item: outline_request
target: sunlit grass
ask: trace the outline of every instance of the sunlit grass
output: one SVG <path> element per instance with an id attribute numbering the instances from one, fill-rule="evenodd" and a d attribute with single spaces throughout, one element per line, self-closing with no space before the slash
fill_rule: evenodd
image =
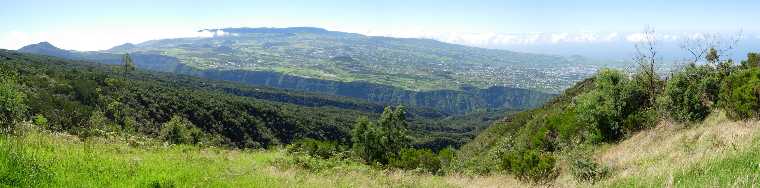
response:
<path id="1" fill-rule="evenodd" d="M 667 186 L 684 187 L 742 187 L 760 184 L 760 128 L 760 123 L 756 121 L 740 122 L 729 121 L 722 112 L 714 113 L 703 122 L 689 125 L 665 123 L 654 129 L 640 132 L 629 139 L 610 147 L 599 153 L 600 161 L 614 168 L 613 176 L 597 185 L 603 187 L 663 187 Z"/>
<path id="2" fill-rule="evenodd" d="M 0 187 L 221 187 L 526 187 L 531 185 L 499 173 L 481 176 L 460 175 L 455 172 L 444 176 L 437 176 L 412 171 L 384 170 L 349 160 L 315 160 L 316 169 L 283 162 L 294 159 L 282 149 L 258 150 L 242 150 L 182 145 L 168 145 L 151 139 L 119 136 L 100 137 L 83 140 L 71 135 L 47 132 L 31 129 L 21 136 L 4 135 L 0 137 Z M 756 122 L 735 122 L 726 120 L 722 112 L 708 118 L 705 122 L 691 125 L 662 124 L 657 128 L 643 131 L 620 143 L 600 146 L 596 157 L 599 162 L 612 168 L 612 175 L 595 184 L 578 183 L 566 172 L 549 185 L 564 187 L 668 187 L 749 187 L 760 184 L 760 124 Z"/>
<path id="3" fill-rule="evenodd" d="M 124 139 L 117 137 L 88 139 L 84 141 L 71 135 L 32 131 L 22 136 L 13 136 L 3 135 L 0 139 L 0 185 L 14 187 L 199 187 L 456 187 L 448 183 L 451 178 L 411 172 L 390 170 L 382 170 L 354 162 L 344 162 L 328 169 L 314 170 L 300 168 L 296 166 L 276 165 L 275 161 L 291 157 L 281 149 L 263 150 L 237 150 L 179 145 L 168 146 L 162 143 L 148 140 L 136 147 L 132 139 Z"/>

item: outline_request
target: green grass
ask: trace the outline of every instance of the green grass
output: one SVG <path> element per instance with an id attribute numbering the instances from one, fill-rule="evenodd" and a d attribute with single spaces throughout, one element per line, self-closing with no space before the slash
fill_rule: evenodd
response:
<path id="1" fill-rule="evenodd" d="M 680 187 L 698 187 L 702 186 L 707 187 L 718 187 L 722 186 L 737 187 L 751 187 L 754 185 L 760 185 L 760 147 L 755 147 L 751 150 L 743 151 L 735 155 L 731 155 L 723 159 L 705 162 L 688 168 L 684 171 L 673 176 L 674 183 Z"/>
<path id="2" fill-rule="evenodd" d="M 282 149 L 258 150 L 242 150 L 182 145 L 169 145 L 147 138 L 116 136 L 91 138 L 83 140 L 71 135 L 41 131 L 32 128 L 21 136 L 0 135 L 0 187 L 484 187 L 523 187 L 532 186 L 507 175 L 493 174 L 485 176 L 465 176 L 454 174 L 436 176 L 412 171 L 384 170 L 349 160 L 330 159 L 326 160 L 288 154 Z M 613 168 L 611 177 L 595 184 L 579 183 L 564 173 L 550 185 L 562 187 L 750 187 L 760 184 L 760 131 L 756 122 L 744 123 L 719 121 L 684 129 L 674 128 L 649 130 L 624 142 L 597 149 L 602 157 L 602 162 Z M 699 135 L 693 150 L 686 151 L 679 148 L 685 137 Z M 651 143 L 662 147 L 639 151 L 636 147 L 651 147 Z"/>
<path id="3" fill-rule="evenodd" d="M 189 146 L 173 146 L 169 147 L 153 146 L 141 148 L 130 147 L 126 144 L 106 144 L 99 140 L 90 140 L 82 142 L 70 137 L 34 133 L 21 137 L 6 137 L 0 140 L 0 160 L 4 166 L 0 170 L 0 181 L 8 186 L 36 187 L 41 185 L 55 187 L 67 187 L 71 186 L 86 187 L 141 187 L 157 185 L 187 187 L 198 186 L 205 187 L 260 186 L 269 187 L 283 184 L 282 179 L 252 170 L 264 166 L 266 162 L 278 154 L 273 152 L 241 152 L 219 149 L 201 148 Z"/>
<path id="4" fill-rule="evenodd" d="M 727 121 L 724 113 L 717 113 L 701 123 L 684 128 L 680 128 L 676 125 L 646 131 L 620 144 L 611 147 L 618 150 L 601 151 L 604 161 L 617 169 L 613 174 L 612 178 L 597 185 L 603 187 L 751 187 L 760 185 L 760 123 L 756 121 L 740 122 Z M 639 150 L 635 148 L 650 148 Z"/>
<path id="5" fill-rule="evenodd" d="M 32 131 L 23 136 L 2 135 L 0 139 L 0 187 L 358 187 L 453 187 L 445 181 L 446 177 L 428 175 L 409 172 L 381 170 L 351 161 L 331 162 L 326 160 L 320 163 L 329 163 L 325 169 L 307 169 L 277 161 L 287 161 L 293 158 L 280 149 L 247 151 L 180 145 L 167 146 L 162 143 L 142 139 L 106 138 L 95 138 L 84 141 L 69 135 Z"/>
<path id="6" fill-rule="evenodd" d="M 675 174 L 662 174 L 654 176 L 631 176 L 616 180 L 610 184 L 603 186 L 618 187 L 751 187 L 760 185 L 760 147 L 754 147 L 750 150 L 747 150 L 732 154 L 728 154 L 722 158 L 702 161 L 682 169 L 675 169 Z"/>

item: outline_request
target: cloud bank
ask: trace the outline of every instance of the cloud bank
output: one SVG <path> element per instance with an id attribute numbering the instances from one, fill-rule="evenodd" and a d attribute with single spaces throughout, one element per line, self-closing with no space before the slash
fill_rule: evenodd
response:
<path id="1" fill-rule="evenodd" d="M 481 33 L 467 32 L 444 32 L 422 28 L 409 27 L 397 28 L 388 28 L 384 30 L 366 30 L 336 27 L 328 27 L 329 30 L 345 31 L 373 36 L 383 36 L 409 38 L 422 38 L 433 39 L 445 42 L 479 47 L 496 48 L 507 46 L 526 46 L 568 44 L 573 45 L 615 43 L 635 43 L 644 40 L 643 33 L 599 32 L 510 33 L 503 33 L 485 32 Z M 65 49 L 71 49 L 83 51 L 102 50 L 125 43 L 140 43 L 150 40 L 170 38 L 199 37 L 216 37 L 234 35 L 221 30 L 211 31 L 192 28 L 104 28 L 100 27 L 91 29 L 63 30 L 44 32 L 33 32 L 13 31 L 0 34 L 0 48 L 11 49 L 17 49 L 26 45 L 46 41 Z M 664 42 L 678 42 L 688 38 L 697 38 L 706 36 L 701 33 L 657 33 L 657 39 Z M 760 38 L 760 34 L 755 37 Z"/>

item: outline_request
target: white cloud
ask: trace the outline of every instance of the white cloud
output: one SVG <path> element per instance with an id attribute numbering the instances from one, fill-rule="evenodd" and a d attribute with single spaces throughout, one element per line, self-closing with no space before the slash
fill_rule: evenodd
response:
<path id="1" fill-rule="evenodd" d="M 205 31 L 197 32 L 199 29 L 189 28 L 96 28 L 92 29 L 61 30 L 44 32 L 28 32 L 14 31 L 0 34 L 0 48 L 17 49 L 25 45 L 46 41 L 64 49 L 71 49 L 83 51 L 107 49 L 127 42 L 136 43 L 157 39 L 188 37 L 215 37 L 235 35 L 234 33 L 228 33 L 220 30 L 214 31 Z M 643 41 L 645 36 L 641 33 L 595 32 L 585 32 L 537 33 L 500 33 L 486 32 L 482 33 L 466 32 L 444 32 L 417 27 L 384 28 L 383 30 L 373 30 L 339 27 L 327 28 L 333 30 L 358 33 L 373 36 L 383 36 L 409 38 L 424 38 L 433 39 L 445 42 L 472 46 L 487 47 L 510 45 L 524 45 L 574 43 L 632 42 L 638 42 Z M 700 33 L 657 33 L 657 40 L 672 42 L 686 38 L 697 38 L 706 36 Z M 756 36 L 760 40 L 760 35 Z"/>
<path id="2" fill-rule="evenodd" d="M 565 41 L 568 37 L 569 34 L 567 33 L 559 33 L 555 34 L 551 34 L 551 42 L 553 43 L 557 43 L 563 41 Z"/>
<path id="3" fill-rule="evenodd" d="M 660 36 L 659 39 L 666 41 L 677 41 L 681 39 L 681 37 L 677 35 L 668 34 L 664 34 Z"/>
<path id="4" fill-rule="evenodd" d="M 641 33 L 634 33 L 626 36 L 626 40 L 629 42 L 641 42 L 645 40 L 645 34 Z"/>
<path id="5" fill-rule="evenodd" d="M 522 45 L 545 44 L 574 43 L 586 43 L 613 42 L 622 40 L 620 33 L 614 32 L 610 33 L 602 32 L 585 32 L 573 33 L 569 32 L 553 33 L 479 33 L 457 32 L 442 32 L 430 31 L 420 28 L 407 28 L 393 29 L 391 28 L 386 30 L 357 30 L 349 31 L 371 36 L 384 36 L 410 38 L 428 38 L 450 43 L 484 47 L 506 45 Z"/>
<path id="6" fill-rule="evenodd" d="M 617 32 L 612 32 L 614 33 L 610 33 L 606 36 L 602 38 L 602 41 L 608 42 L 611 41 L 616 40 L 619 35 Z"/>

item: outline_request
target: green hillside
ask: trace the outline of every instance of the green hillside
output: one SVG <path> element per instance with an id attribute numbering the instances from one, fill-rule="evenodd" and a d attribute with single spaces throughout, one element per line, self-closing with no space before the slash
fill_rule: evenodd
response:
<path id="1" fill-rule="evenodd" d="M 346 98 L 310 93 L 290 91 L 264 87 L 255 87 L 220 81 L 209 80 L 192 77 L 139 71 L 124 73 L 121 67 L 100 65 L 89 62 L 73 61 L 12 51 L 0 51 L 0 66 L 5 77 L 19 85 L 19 90 L 25 94 L 28 108 L 22 116 L 30 117 L 39 115 L 47 118 L 49 129 L 77 134 L 91 134 L 91 129 L 152 135 L 158 135 L 160 126 L 175 116 L 184 117 L 196 126 L 217 144 L 248 148 L 264 147 L 287 143 L 300 138 L 310 138 L 348 142 L 348 133 L 356 118 L 363 116 L 377 118 L 384 109 L 385 105 Z M 408 108 L 411 130 L 415 140 L 415 144 L 435 149 L 451 146 L 457 147 L 466 142 L 492 121 L 501 117 L 511 110 L 487 111 L 455 116 L 429 109 L 419 108 Z"/>
<path id="2" fill-rule="evenodd" d="M 198 78 L 186 78 L 143 72 L 126 72 L 120 67 L 98 65 L 7 51 L 0 55 L 3 80 L 0 84 L 2 138 L 0 144 L 0 184 L 13 187 L 66 186 L 80 185 L 125 187 L 144 186 L 160 187 L 235 186 L 264 187 L 278 186 L 293 187 L 476 187 L 488 186 L 511 187 L 547 186 L 570 187 L 693 187 L 753 186 L 760 183 L 759 133 L 760 103 L 760 59 L 754 52 L 739 64 L 713 57 L 704 65 L 689 64 L 664 79 L 644 69 L 630 74 L 605 68 L 591 78 L 579 82 L 539 108 L 521 112 L 486 112 L 436 119 L 416 114 L 425 110 L 385 107 L 381 113 L 358 107 L 373 104 L 356 102 L 357 106 L 340 107 L 353 102 L 316 95 L 311 96 L 327 103 L 320 107 L 306 107 L 296 103 L 276 102 L 237 95 L 219 89 L 236 85 L 203 86 Z M 480 132 L 477 137 L 458 149 L 451 143 L 468 139 L 445 140 L 451 135 L 462 135 L 460 131 Z M 510 114 L 482 131 L 471 123 L 501 119 L 496 113 Z M 287 91 L 271 90 L 289 97 L 304 98 L 311 95 L 288 95 Z"/>
<path id="3" fill-rule="evenodd" d="M 442 112 L 461 115 L 466 113 L 485 110 L 516 109 L 534 108 L 554 96 L 546 93 L 514 86 L 506 87 L 501 84 L 492 84 L 479 88 L 468 85 L 457 85 L 451 88 L 437 88 L 423 91 L 398 85 L 403 75 L 399 74 L 382 76 L 389 83 L 383 83 L 371 80 L 378 76 L 362 75 L 362 80 L 342 80 L 304 75 L 271 69 L 251 69 L 234 66 L 212 68 L 195 66 L 184 56 L 163 53 L 158 49 L 169 50 L 182 47 L 185 51 L 205 51 L 208 46 L 221 40 L 228 41 L 236 41 L 250 45 L 241 44 L 234 48 L 246 48 L 253 44 L 256 48 L 251 48 L 251 53 L 268 51 L 255 46 L 262 40 L 259 32 L 287 34 L 293 31 L 285 29 L 269 29 L 246 34 L 250 37 L 220 38 L 199 38 L 171 39 L 147 42 L 143 44 L 122 46 L 110 51 L 100 52 L 83 52 L 63 50 L 45 42 L 24 47 L 18 50 L 23 52 L 47 55 L 69 59 L 90 61 L 108 64 L 122 64 L 123 53 L 130 52 L 137 68 L 148 70 L 195 76 L 216 80 L 226 80 L 245 84 L 319 93 L 354 98 L 387 105 L 403 104 L 419 108 L 435 109 Z M 338 42 L 357 50 L 369 50 L 367 46 L 353 45 L 354 40 L 335 39 L 336 34 L 357 37 L 360 36 L 327 31 L 319 33 L 318 38 L 308 39 L 286 37 L 281 40 L 304 41 L 318 41 L 317 44 L 311 44 L 311 48 L 327 48 L 332 49 L 331 42 Z M 301 65 L 290 65 L 290 63 L 316 59 L 321 57 L 306 57 L 286 55 L 278 55 L 282 60 L 270 60 L 270 66 L 277 67 L 282 66 L 315 69 L 322 66 L 308 68 Z M 235 57 L 249 54 L 237 51 L 228 53 L 213 51 L 190 59 L 207 58 L 206 55 Z M 404 45 L 422 49 L 438 49 L 434 46 L 446 46 L 451 44 L 438 43 L 432 46 L 408 42 Z M 350 61 L 338 66 L 359 66 L 365 64 L 359 61 Z M 427 67 L 423 65 L 409 64 L 397 69 L 412 70 L 417 67 Z M 370 70 L 381 72 L 368 72 L 365 74 L 380 74 L 383 70 L 374 68 Z M 147 46 L 148 50 L 138 50 L 140 46 Z M 210 62 L 222 61 L 218 59 L 209 59 Z M 399 65 L 383 65 L 383 67 L 390 67 Z M 566 65 L 550 64 L 555 67 Z M 385 61 L 373 63 L 381 65 Z M 388 48 L 401 48 L 396 45 Z M 253 63 L 249 61 L 242 61 L 242 63 Z M 369 40 L 366 36 L 361 40 Z M 418 77 L 413 80 L 423 80 Z M 382 41 L 397 39 L 383 39 Z M 301 33 L 305 35 L 311 32 Z M 533 57 L 523 54 L 522 56 Z"/>
<path id="4" fill-rule="evenodd" d="M 484 174 L 506 172 L 523 181 L 538 185 L 581 186 L 598 183 L 603 187 L 635 186 L 653 187 L 674 186 L 743 186 L 757 184 L 759 158 L 753 154 L 757 149 L 757 120 L 760 109 L 759 61 L 756 53 L 750 53 L 747 60 L 735 65 L 732 60 L 720 60 L 714 49 L 704 65 L 689 64 L 670 75 L 666 81 L 654 76 L 654 81 L 649 81 L 645 68 L 631 75 L 615 70 L 602 70 L 596 76 L 578 83 L 550 102 L 539 108 L 515 114 L 495 123 L 472 141 L 461 148 L 457 168 L 467 173 Z"/>
<path id="5" fill-rule="evenodd" d="M 493 86 L 504 86 L 557 92 L 592 72 L 557 71 L 557 68 L 586 63 L 580 59 L 477 48 L 445 43 L 426 39 L 414 39 L 366 36 L 358 34 L 329 31 L 319 28 L 297 27 L 295 28 L 230 28 L 204 30 L 219 34 L 208 38 L 185 38 L 157 40 L 131 45 L 121 46 L 105 51 L 112 53 L 147 53 L 164 55 L 177 58 L 181 63 L 198 69 L 265 71 L 270 71 L 303 77 L 346 82 L 361 81 L 416 91 L 443 90 L 457 90 L 463 87 L 474 86 L 480 88 L 487 88 Z"/>

